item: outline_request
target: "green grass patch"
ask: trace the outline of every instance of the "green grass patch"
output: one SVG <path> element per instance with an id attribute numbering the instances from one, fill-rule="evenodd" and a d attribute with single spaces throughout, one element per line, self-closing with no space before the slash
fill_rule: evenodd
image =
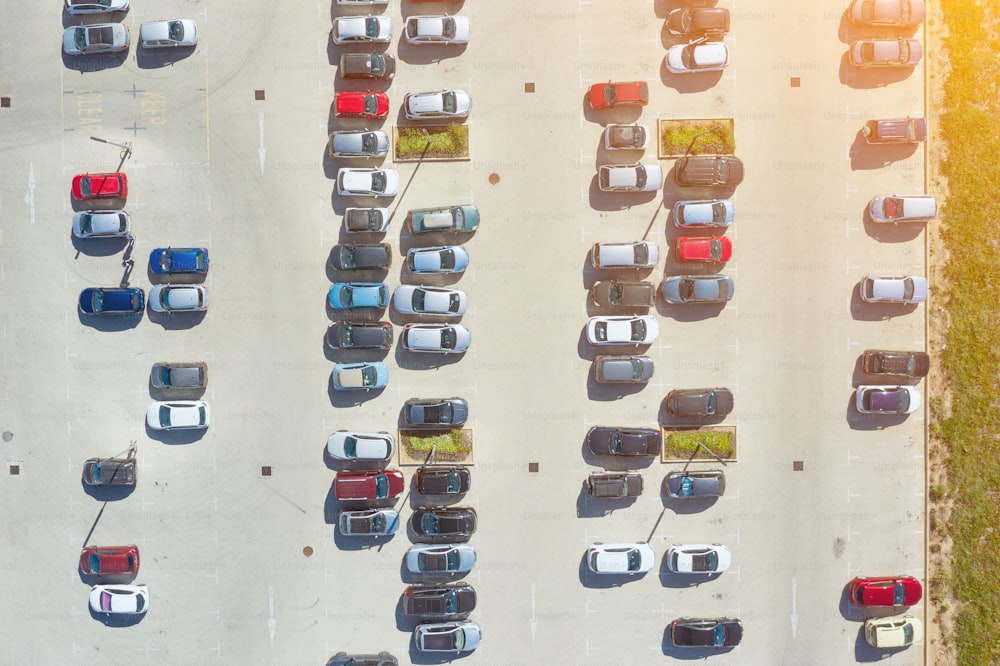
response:
<path id="1" fill-rule="evenodd" d="M 469 157 L 469 126 L 458 124 L 452 124 L 447 126 L 411 127 L 399 127 L 395 149 L 396 159 L 408 159 L 412 160 L 434 158 L 440 159 Z"/>
<path id="2" fill-rule="evenodd" d="M 694 459 L 699 460 L 703 459 L 714 460 L 714 458 L 698 445 L 704 445 L 722 459 L 732 459 L 736 457 L 735 432 L 729 431 L 703 430 L 669 431 L 664 442 L 664 449 L 666 458 L 689 459 L 694 453 Z"/>
<path id="3" fill-rule="evenodd" d="M 410 456 L 416 458 L 426 457 L 434 449 L 434 461 L 453 460 L 460 460 L 465 458 L 472 452 L 471 433 L 466 433 L 461 427 L 446 432 L 427 435 L 418 435 L 406 433 L 402 435 L 403 445 Z"/>
<path id="4" fill-rule="evenodd" d="M 734 119 L 701 119 L 699 120 L 661 120 L 659 124 L 660 156 L 681 156 L 686 154 L 690 145 L 690 154 L 733 154 L 735 150 Z"/>

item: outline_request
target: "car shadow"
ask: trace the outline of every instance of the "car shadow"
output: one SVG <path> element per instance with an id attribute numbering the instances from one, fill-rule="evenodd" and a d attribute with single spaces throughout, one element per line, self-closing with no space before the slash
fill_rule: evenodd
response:
<path id="1" fill-rule="evenodd" d="M 77 307 L 78 319 L 81 325 L 98 330 L 106 332 L 110 332 L 123 331 L 135 328 L 139 324 L 143 317 L 141 313 L 121 315 L 89 315 L 81 313 Z"/>
<path id="2" fill-rule="evenodd" d="M 401 35 L 397 45 L 397 56 L 399 60 L 410 65 L 425 65 L 438 64 L 460 56 L 467 51 L 468 44 L 439 45 L 435 44 L 411 44 Z M 405 16 L 400 31 L 405 31 Z"/>
<path id="3" fill-rule="evenodd" d="M 175 430 L 154 430 L 145 425 L 146 435 L 151 439 L 167 445 L 186 445 L 196 443 L 203 439 L 210 428 L 173 429 Z"/>
<path id="4" fill-rule="evenodd" d="M 121 500 L 130 496 L 135 491 L 135 486 L 92 486 L 83 482 L 81 477 L 81 485 L 84 492 L 95 500 L 101 502 L 112 502 Z"/>
<path id="5" fill-rule="evenodd" d="M 591 179 L 588 194 L 590 206 L 595 210 L 608 212 L 626 210 L 633 206 L 646 204 L 662 194 L 662 185 L 657 191 L 643 192 L 605 192 L 600 189 L 598 182 L 598 176 L 596 172 Z"/>
<path id="6" fill-rule="evenodd" d="M 87 603 L 91 617 L 101 623 L 110 628 L 121 628 L 135 626 L 145 617 L 145 613 L 131 614 L 111 614 L 95 612 Z"/>
<path id="7" fill-rule="evenodd" d="M 119 53 L 99 55 L 73 56 L 65 54 L 61 49 L 61 55 L 63 64 L 66 69 L 75 70 L 82 74 L 92 72 L 97 72 L 120 67 L 125 63 L 129 55 L 129 49 Z"/>
<path id="8" fill-rule="evenodd" d="M 82 239 L 71 234 L 71 241 L 74 248 L 78 254 L 83 254 L 89 256 L 102 257 L 109 256 L 121 253 L 128 243 L 127 238 L 98 238 Z"/>
<path id="9" fill-rule="evenodd" d="M 913 155 L 917 151 L 918 143 L 872 144 L 865 140 L 863 133 L 859 131 L 856 135 L 849 151 L 852 171 L 877 169 L 905 159 Z"/>
<path id="10" fill-rule="evenodd" d="M 662 300 L 662 293 L 658 285 L 657 313 L 664 317 L 668 317 L 679 322 L 686 322 L 701 321 L 719 317 L 728 303 L 669 304 Z M 664 278 L 673 277 L 664 275 Z"/>
<path id="11" fill-rule="evenodd" d="M 178 61 L 191 57 L 195 52 L 198 46 L 182 46 L 170 48 L 156 49 L 146 49 L 137 45 L 135 53 L 137 66 L 141 69 L 157 69 L 174 65 Z"/>
<path id="12" fill-rule="evenodd" d="M 901 424 L 907 420 L 910 415 L 904 414 L 867 414 L 858 412 L 856 404 L 856 390 L 851 393 L 845 412 L 845 419 L 852 430 L 863 431 L 877 431 Z"/>
<path id="13" fill-rule="evenodd" d="M 665 54 L 660 63 L 660 79 L 665 87 L 674 89 L 678 94 L 690 94 L 704 92 L 711 89 L 717 85 L 725 73 L 725 70 L 676 74 L 670 72 L 666 66 Z"/>
<path id="14" fill-rule="evenodd" d="M 879 88 L 906 80 L 913 74 L 915 67 L 880 67 L 864 69 L 851 65 L 847 50 L 842 56 L 839 72 L 840 83 L 854 89 L 872 89 Z"/>
<path id="15" fill-rule="evenodd" d="M 200 324 L 206 317 L 207 311 L 165 312 L 161 313 L 155 312 L 150 309 L 148 313 L 149 320 L 167 330 L 182 330 L 191 329 Z"/>
<path id="16" fill-rule="evenodd" d="M 102 210 L 124 210 L 126 206 L 126 198 L 114 198 L 98 199 L 80 200 L 73 198 L 72 193 L 70 193 L 68 198 L 71 203 L 72 209 L 75 213 L 84 212 L 92 212 Z M 96 239 L 86 239 L 90 241 Z"/>
<path id="17" fill-rule="evenodd" d="M 636 394 L 642 391 L 647 387 L 648 383 L 601 383 L 596 381 L 593 364 L 588 373 L 587 385 L 588 399 L 595 401 L 611 401 L 620 400 L 628 396 Z"/>
<path id="18" fill-rule="evenodd" d="M 895 243 L 912 241 L 918 237 L 924 232 L 926 224 L 922 222 L 888 223 L 876 222 L 871 218 L 869 206 L 866 204 L 863 216 L 863 221 L 865 232 L 874 239 L 880 242 Z"/>
<path id="19" fill-rule="evenodd" d="M 584 479 L 577 497 L 576 506 L 576 514 L 578 518 L 593 518 L 611 515 L 616 510 L 629 507 L 636 503 L 638 497 L 629 497 L 618 499 L 595 498 L 589 494 L 587 479 Z"/>
<path id="20" fill-rule="evenodd" d="M 589 100 L 590 86 L 588 86 L 583 95 L 581 102 L 584 112 L 585 120 L 599 125 L 603 127 L 609 124 L 627 124 L 636 123 L 642 115 L 644 106 L 624 106 L 602 109 L 595 109 L 590 106 Z M 596 81 L 592 83 L 605 83 Z"/>
<path id="21" fill-rule="evenodd" d="M 892 303 L 873 303 L 862 300 L 860 296 L 860 281 L 853 287 L 850 307 L 850 311 L 853 321 L 885 321 L 914 312 L 919 307 L 919 303 L 904 304 Z"/>

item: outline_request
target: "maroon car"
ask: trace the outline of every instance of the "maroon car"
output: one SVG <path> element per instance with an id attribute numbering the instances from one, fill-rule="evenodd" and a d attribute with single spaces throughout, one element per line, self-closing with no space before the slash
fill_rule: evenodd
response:
<path id="1" fill-rule="evenodd" d="M 337 473 L 335 480 L 335 495 L 337 500 L 375 500 L 394 499 L 402 494 L 404 487 L 404 478 L 401 472 L 397 470 L 361 470 L 359 471 L 341 471 Z"/>
<path id="2" fill-rule="evenodd" d="M 140 561 L 138 548 L 135 544 L 125 546 L 92 546 L 83 549 L 80 556 L 79 566 L 82 573 L 89 576 L 134 575 L 138 573 Z"/>
<path id="3" fill-rule="evenodd" d="M 912 606 L 920 601 L 922 594 L 922 588 L 920 582 L 911 576 L 873 577 L 859 576 L 851 581 L 849 594 L 851 603 L 858 606 L 867 607 L 889 607 Z"/>

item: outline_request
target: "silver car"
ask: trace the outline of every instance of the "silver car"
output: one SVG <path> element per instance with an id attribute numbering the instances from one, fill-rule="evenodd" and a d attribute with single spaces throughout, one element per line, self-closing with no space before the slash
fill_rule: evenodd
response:
<path id="1" fill-rule="evenodd" d="M 400 523 L 398 511 L 388 508 L 378 508 L 374 509 L 346 510 L 341 512 L 338 517 L 338 526 L 342 535 L 347 536 L 390 536 L 397 531 Z"/>
<path id="2" fill-rule="evenodd" d="M 170 19 L 144 22 L 140 26 L 140 45 L 144 48 L 148 49 L 182 47 L 195 47 L 198 40 L 198 30 L 195 21 L 188 19 Z"/>
<path id="3" fill-rule="evenodd" d="M 90 211 L 77 213 L 73 218 L 72 229 L 73 235 L 78 238 L 125 238 L 131 233 L 131 220 L 129 214 L 123 210 L 105 211 Z"/>
<path id="4" fill-rule="evenodd" d="M 598 383 L 646 383 L 652 378 L 654 371 L 654 363 L 652 359 L 646 356 L 597 356 L 594 363 L 595 373 L 595 378 Z"/>
<path id="5" fill-rule="evenodd" d="M 207 387 L 207 364 L 203 362 L 187 362 L 185 363 L 157 363 L 152 366 L 150 376 L 150 382 L 153 387 L 169 395 L 191 392 L 201 392 Z"/>
<path id="6" fill-rule="evenodd" d="M 122 12 L 127 11 L 130 4 L 130 0 L 65 0 L 65 9 L 68 14 L 73 15 L 88 15 L 105 13 Z"/>
<path id="7" fill-rule="evenodd" d="M 411 352 L 452 353 L 463 353 L 468 349 L 471 343 L 471 333 L 466 327 L 460 324 L 415 324 L 411 323 L 404 326 L 400 339 L 400 343 L 405 350 Z"/>
<path id="8" fill-rule="evenodd" d="M 394 309 L 403 314 L 419 314 L 445 316 L 460 316 L 465 313 L 467 306 L 467 294 L 462 290 L 444 287 L 428 286 L 400 285 L 394 292 L 392 302 Z"/>
<path id="9" fill-rule="evenodd" d="M 472 101 L 470 96 L 466 91 L 459 89 L 428 92 L 407 93 L 403 102 L 403 107 L 406 118 L 411 120 L 463 118 L 470 113 Z"/>
<path id="10" fill-rule="evenodd" d="M 680 228 L 717 227 L 727 227 L 734 221 L 735 211 L 732 201 L 725 199 L 712 199 L 710 200 L 687 200 L 678 202 L 673 206 L 672 216 L 674 225 Z"/>
<path id="11" fill-rule="evenodd" d="M 449 245 L 423 248 L 412 248 L 408 251 L 406 261 L 408 269 L 414 274 L 451 274 L 464 272 L 469 264 L 469 253 L 461 246 Z"/>
<path id="12" fill-rule="evenodd" d="M 874 197 L 869 204 L 869 212 L 873 221 L 882 223 L 917 222 L 927 221 L 936 217 L 937 211 L 936 199 L 933 195 L 919 194 L 917 195 L 883 195 Z"/>
<path id="13" fill-rule="evenodd" d="M 129 46 L 129 32 L 126 26 L 120 23 L 106 23 L 75 26 L 68 27 L 64 32 L 63 51 L 68 55 L 80 55 L 114 53 L 127 50 Z"/>
<path id="14" fill-rule="evenodd" d="M 860 295 L 862 300 L 866 302 L 877 302 L 907 304 L 921 303 L 927 299 L 928 287 L 927 279 L 921 276 L 902 276 L 898 277 L 865 275 L 860 282 Z"/>
<path id="15" fill-rule="evenodd" d="M 731 277 L 724 275 L 689 275 L 685 276 L 672 276 L 665 279 L 661 285 L 661 294 L 666 302 L 672 304 L 691 304 L 724 303 L 732 299 L 734 292 L 734 283 Z"/>
<path id="16" fill-rule="evenodd" d="M 335 158 L 344 157 L 375 158 L 384 156 L 388 153 L 389 145 L 388 135 L 383 131 L 340 131 L 330 134 L 329 149 L 330 156 Z"/>

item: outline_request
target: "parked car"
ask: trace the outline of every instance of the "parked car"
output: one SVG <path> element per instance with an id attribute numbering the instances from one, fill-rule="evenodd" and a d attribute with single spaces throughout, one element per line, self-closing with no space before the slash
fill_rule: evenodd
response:
<path id="1" fill-rule="evenodd" d="M 659 165 L 637 165 L 600 165 L 598 173 L 598 185 L 601 190 L 607 192 L 640 192 L 657 191 L 662 187 L 663 181 L 662 172 Z"/>
<path id="2" fill-rule="evenodd" d="M 462 324 L 405 324 L 400 340 L 402 346 L 406 351 L 415 352 L 446 353 L 464 353 L 471 344 L 471 332 Z"/>
<path id="3" fill-rule="evenodd" d="M 384 362 L 359 362 L 357 363 L 339 363 L 335 365 L 331 375 L 333 388 L 337 390 L 362 390 L 367 391 L 381 389 L 387 385 L 388 377 L 388 368 Z"/>
<path id="4" fill-rule="evenodd" d="M 409 227 L 411 234 L 441 232 L 472 232 L 479 226 L 480 217 L 478 209 L 471 205 L 460 205 L 433 208 L 413 209 L 408 212 L 407 217 Z"/>
<path id="5" fill-rule="evenodd" d="M 97 487 L 113 487 L 118 486 L 135 487 L 137 480 L 137 470 L 135 458 L 90 458 L 85 461 L 82 475 L 83 483 L 88 486 Z"/>
<path id="6" fill-rule="evenodd" d="M 596 345 L 647 345 L 652 343 L 658 335 L 658 324 L 653 316 L 601 316 L 591 317 L 588 322 L 586 335 L 588 343 Z"/>
<path id="7" fill-rule="evenodd" d="M 332 657 L 326 666 L 398 666 L 398 659 L 387 651 L 383 651 L 376 654 L 349 654 L 346 652 L 339 652 Z M 387 4 L 387 0 L 383 2 L 376 0 L 338 0 L 337 4 L 346 5 L 379 4 Z"/>
<path id="8" fill-rule="evenodd" d="M 384 462 L 391 459 L 395 449 L 394 438 L 390 433 L 382 431 L 378 432 L 359 432 L 344 430 L 338 430 L 328 437 L 326 449 L 329 456 L 335 460 L 346 461 Z"/>
<path id="9" fill-rule="evenodd" d="M 389 300 L 388 286 L 382 282 L 350 282 L 342 283 L 338 282 L 333 284 L 328 292 L 328 301 L 331 308 L 339 310 L 364 309 L 378 309 L 387 307 Z"/>
<path id="10" fill-rule="evenodd" d="M 460 427 L 466 423 L 468 416 L 468 402 L 460 397 L 441 399 L 425 399 L 411 398 L 404 403 L 402 414 L 405 428 L 455 428 Z"/>
<path id="11" fill-rule="evenodd" d="M 150 271 L 154 274 L 160 275 L 183 274 L 206 275 L 209 268 L 209 254 L 207 248 L 157 248 L 152 251 L 149 258 Z"/>
<path id="12" fill-rule="evenodd" d="M 921 276 L 902 276 L 898 277 L 865 275 L 860 282 L 860 298 L 866 302 L 874 302 L 908 304 L 920 303 L 927 299 L 927 279 Z"/>
<path id="13" fill-rule="evenodd" d="M 926 17 L 926 8 L 923 0 L 854 0 L 848 10 L 848 15 L 851 21 L 868 26 L 889 27 L 906 27 L 919 25 Z"/>
<path id="14" fill-rule="evenodd" d="M 126 174 L 122 172 L 112 173 L 80 174 L 73 177 L 71 188 L 72 198 L 82 201 L 97 199 L 125 199 L 128 193 L 127 178 Z"/>
<path id="15" fill-rule="evenodd" d="M 89 600 L 91 610 L 95 613 L 103 615 L 143 615 L 149 608 L 149 595 L 147 585 L 94 585 L 91 589 Z"/>
<path id="16" fill-rule="evenodd" d="M 338 519 L 338 526 L 342 535 L 347 536 L 391 536 L 397 532 L 400 520 L 398 512 L 389 508 L 377 508 L 373 509 L 345 510 L 340 512 Z"/>
<path id="17" fill-rule="evenodd" d="M 100 238 L 125 238 L 131 234 L 131 222 L 130 215 L 122 210 L 108 210 L 106 211 L 93 211 L 77 213 L 73 219 L 72 232 L 75 237 L 83 239 Z"/>
<path id="18" fill-rule="evenodd" d="M 160 401 L 154 402 L 148 406 L 146 421 L 148 427 L 153 430 L 198 429 L 203 429 L 209 427 L 210 417 L 210 408 L 207 402 L 199 400 L 180 400 L 176 401 Z"/>
<path id="19" fill-rule="evenodd" d="M 145 298 L 142 290 L 137 288 L 87 288 L 82 291 L 79 298 L 79 311 L 85 315 L 112 315 L 141 314 L 145 306 Z"/>
<path id="20" fill-rule="evenodd" d="M 407 266 L 410 272 L 416 274 L 451 274 L 464 272 L 469 264 L 469 255 L 465 248 L 454 245 L 420 248 L 412 248 L 407 251 Z"/>
<path id="21" fill-rule="evenodd" d="M 140 46 L 147 49 L 182 47 L 193 47 L 197 45 L 198 37 L 198 29 L 195 21 L 188 19 L 169 19 L 144 22 L 140 24 Z"/>
<path id="22" fill-rule="evenodd" d="M 126 546 L 95 546 L 85 547 L 81 552 L 79 560 L 79 566 L 81 573 L 87 576 L 135 576 L 138 572 L 140 564 L 139 551 L 137 545 L 128 545 Z"/>
<path id="23" fill-rule="evenodd" d="M 393 79 L 395 71 L 395 59 L 392 55 L 381 53 L 343 53 L 340 58 L 339 69 L 341 76 L 346 79 Z"/>
<path id="24" fill-rule="evenodd" d="M 849 588 L 849 599 L 852 604 L 862 607 L 892 607 L 911 606 L 919 603 L 922 596 L 922 588 L 920 582 L 914 577 L 901 575 L 886 577 L 872 577 L 858 576 L 851 581 Z"/>
<path id="25" fill-rule="evenodd" d="M 853 41 L 849 51 L 849 58 L 850 64 L 858 68 L 913 67 L 920 63 L 923 51 L 922 46 L 918 40 L 910 38 L 894 38 L 890 39 L 869 39 Z"/>
<path id="26" fill-rule="evenodd" d="M 878 648 L 894 648 L 905 647 L 920 642 L 923 638 L 923 628 L 920 620 L 911 616 L 895 617 L 871 618 L 865 621 L 864 632 L 866 641 L 870 646 Z"/>
<path id="27" fill-rule="evenodd" d="M 387 230 L 389 222 L 388 208 L 369 208 L 347 207 L 344 214 L 344 226 L 346 231 L 350 233 L 380 233 Z"/>
<path id="28" fill-rule="evenodd" d="M 155 312 L 170 312 L 203 311 L 207 310 L 208 306 L 207 287 L 203 285 L 175 284 L 157 284 L 149 291 L 149 306 Z"/>
<path id="29" fill-rule="evenodd" d="M 72 26 L 64 29 L 63 48 L 64 53 L 74 56 L 85 55 L 95 55 L 120 52 L 128 50 L 130 38 L 128 28 L 120 23 L 104 23 Z"/>
<path id="30" fill-rule="evenodd" d="M 470 37 L 470 22 L 468 17 L 458 15 L 454 16 L 444 15 L 433 15 L 429 16 L 411 16 L 406 19 L 404 36 L 407 42 L 411 44 L 467 44 Z"/>
<path id="31" fill-rule="evenodd" d="M 674 35 L 693 37 L 704 36 L 722 36 L 729 32 L 730 24 L 730 15 L 728 9 L 715 7 L 684 7 L 670 11 L 667 16 L 666 23 L 668 32 Z"/>
<path id="32" fill-rule="evenodd" d="M 711 200 L 691 200 L 679 201 L 674 205 L 672 213 L 673 222 L 676 227 L 683 228 L 718 227 L 726 228 L 734 221 L 735 211 L 732 201 L 726 200 L 713 199 Z"/>
<path id="33" fill-rule="evenodd" d="M 390 349 L 393 339 L 393 328 L 390 322 L 345 322 L 335 322 L 329 326 L 325 339 L 327 348 L 332 349 L 379 349 L 386 350 Z"/>
<path id="34" fill-rule="evenodd" d="M 446 90 L 412 93 L 407 93 L 404 98 L 403 107 L 405 118 L 412 120 L 431 120 L 464 118 L 470 114 L 472 101 L 471 97 L 466 91 L 459 89 Z"/>
<path id="35" fill-rule="evenodd" d="M 460 495 L 466 493 L 471 487 L 471 475 L 467 467 L 422 467 L 417 469 L 415 476 L 416 489 L 418 493 L 429 496 L 446 495 Z"/>
<path id="36" fill-rule="evenodd" d="M 936 200 L 933 195 L 881 195 L 873 198 L 868 206 L 872 221 L 897 223 L 902 222 L 923 222 L 936 217 L 937 211 Z"/>
<path id="37" fill-rule="evenodd" d="M 334 483 L 335 496 L 338 501 L 357 500 L 363 500 L 370 501 L 395 499 L 402 494 L 404 487 L 404 478 L 401 472 L 397 470 L 350 470 L 337 472 Z"/>
<path id="38" fill-rule="evenodd" d="M 727 648 L 736 646 L 740 643 L 743 633 L 742 623 L 739 619 L 731 618 L 693 618 L 685 617 L 673 621 L 670 626 L 671 643 L 674 647 L 689 648 Z"/>
<path id="39" fill-rule="evenodd" d="M 150 374 L 150 383 L 152 387 L 166 394 L 176 394 L 203 391 L 207 385 L 207 364 L 203 362 L 177 362 L 173 363 L 157 363 L 152 366 Z"/>
<path id="40" fill-rule="evenodd" d="M 668 549 L 665 559 L 668 571 L 683 574 L 712 574 L 725 572 L 731 565 L 731 553 L 728 548 L 719 544 L 675 544 Z"/>
<path id="41" fill-rule="evenodd" d="M 650 357 L 633 355 L 621 356 L 608 356 L 600 355 L 595 358 L 594 364 L 595 380 L 599 383 L 646 383 L 652 378 L 654 371 L 654 362 Z"/>
<path id="42" fill-rule="evenodd" d="M 417 541 L 426 542 L 442 542 L 455 543 L 468 541 L 477 528 L 477 514 L 474 508 L 468 507 L 451 506 L 447 507 L 418 507 L 410 517 L 410 528 Z"/>
<path id="43" fill-rule="evenodd" d="M 734 398 L 732 392 L 727 388 L 700 388 L 696 389 L 676 389 L 669 392 L 665 400 L 667 412 L 671 415 L 677 417 L 692 417 L 723 416 L 732 411 L 734 404 Z"/>
<path id="44" fill-rule="evenodd" d="M 451 573 L 462 573 L 470 571 L 476 562 L 476 553 L 472 546 L 465 544 L 416 544 L 408 549 L 405 556 L 405 564 L 408 571 L 418 574 Z"/>
<path id="45" fill-rule="evenodd" d="M 880 386 L 862 385 L 856 389 L 856 405 L 858 412 L 862 413 L 899 415 L 912 413 L 919 409 L 921 402 L 921 395 L 915 386 Z"/>
<path id="46" fill-rule="evenodd" d="M 331 35 L 334 44 L 346 44 L 363 42 L 376 43 L 387 43 L 391 41 L 393 32 L 391 19 L 387 16 L 379 15 L 368 15 L 364 16 L 340 16 L 335 18 Z"/>
<path id="47" fill-rule="evenodd" d="M 608 150 L 644 150 L 648 145 L 650 132 L 646 125 L 636 124 L 608 124 L 604 132 L 604 147 Z"/>
<path id="48" fill-rule="evenodd" d="M 670 472 L 666 478 L 666 486 L 668 497 L 675 499 L 697 499 L 723 496 L 725 491 L 725 476 L 723 470 L 691 470 Z"/>
<path id="49" fill-rule="evenodd" d="M 386 270 L 391 267 L 392 259 L 391 246 L 387 243 L 373 244 L 339 245 L 331 255 L 331 263 L 336 270 Z"/>
<path id="50" fill-rule="evenodd" d="M 611 308 L 632 309 L 642 308 L 647 309 L 655 304 L 656 287 L 650 282 L 642 282 L 622 281 L 613 279 L 596 282 L 591 288 L 590 293 L 591 301 L 595 306 Z"/>
<path id="51" fill-rule="evenodd" d="M 867 143 L 874 144 L 885 144 L 916 143 L 926 140 L 927 127 L 925 118 L 916 118 L 909 117 L 905 118 L 881 120 L 868 120 L 861 131 Z"/>
<path id="52" fill-rule="evenodd" d="M 653 267 L 657 264 L 659 257 L 658 247 L 654 241 L 635 241 L 633 242 L 605 243 L 595 243 L 592 249 L 591 258 L 593 267 L 598 269 L 619 268 L 646 268 Z"/>
<path id="53" fill-rule="evenodd" d="M 345 91 L 334 93 L 334 111 L 337 118 L 381 119 L 388 116 L 389 108 L 389 100 L 386 93 L 369 91 L 364 92 L 356 91 Z"/>
<path id="54" fill-rule="evenodd" d="M 724 303 L 732 299 L 734 294 L 734 282 L 731 277 L 724 275 L 681 275 L 666 277 L 661 284 L 660 291 L 665 301 L 670 304 L 697 304 Z"/>
<path id="55" fill-rule="evenodd" d="M 744 177 L 744 166 L 741 160 L 735 156 L 723 155 L 695 155 L 682 158 L 676 165 L 674 171 L 676 181 L 679 186 L 686 187 L 713 187 L 734 188 L 740 184 Z"/>
<path id="56" fill-rule="evenodd" d="M 384 156 L 388 153 L 389 145 L 388 135 L 383 131 L 355 130 L 357 131 L 337 131 L 330 134 L 329 147 L 329 155 L 334 158 L 375 158 Z"/>
<path id="57" fill-rule="evenodd" d="M 398 172 L 392 169 L 370 168 L 340 168 L 337 174 L 337 193 L 342 196 L 371 197 L 391 197 L 396 195 L 399 183 Z"/>
<path id="58" fill-rule="evenodd" d="M 677 44 L 669 48 L 664 59 L 664 63 L 667 70 L 674 74 L 692 73 L 718 71 L 724 69 L 729 65 L 730 55 L 728 47 L 723 41 L 705 41 L 707 37 L 687 44 Z"/>
<path id="59" fill-rule="evenodd" d="M 392 302 L 395 309 L 402 314 L 418 314 L 448 316 L 460 316 L 465 313 L 467 306 L 467 296 L 464 291 L 452 288 L 421 285 L 400 285 L 394 290 Z"/>
<path id="60" fill-rule="evenodd" d="M 336 4 L 344 6 L 356 6 L 379 5 L 387 5 L 389 0 L 336 0 Z"/>
<path id="61" fill-rule="evenodd" d="M 403 606 L 404 614 L 409 617 L 448 618 L 457 618 L 467 616 L 476 608 L 477 596 L 474 588 L 466 583 L 456 583 L 448 585 L 412 585 L 406 588 L 403 595 Z"/>
<path id="62" fill-rule="evenodd" d="M 630 82 L 613 82 L 593 84 L 589 90 L 588 101 L 592 109 L 604 109 L 622 106 L 645 106 L 649 102 L 648 85 L 644 82 L 632 81 Z"/>
<path id="63" fill-rule="evenodd" d="M 593 497 L 603 499 L 620 499 L 640 496 L 643 490 L 643 478 L 639 472 L 596 472 L 590 474 L 587 481 L 588 494 Z"/>
<path id="64" fill-rule="evenodd" d="M 623 574 L 632 575 L 645 573 L 651 570 L 655 562 L 655 555 L 651 546 L 644 542 L 632 543 L 606 544 L 595 543 L 588 550 L 586 558 L 588 570 L 595 574 Z"/>
<path id="65" fill-rule="evenodd" d="M 467 621 L 459 621 L 455 622 L 418 624 L 414 630 L 414 641 L 417 652 L 441 652 L 456 653 L 474 650 L 480 645 L 482 633 L 478 624 Z"/>
<path id="66" fill-rule="evenodd" d="M 720 236 L 701 236 L 699 237 L 679 237 L 675 239 L 674 252 L 675 260 L 679 262 L 698 262 L 717 263 L 730 261 L 732 254 L 732 245 L 728 238 Z"/>
<path id="67" fill-rule="evenodd" d="M 862 362 L 862 368 L 865 373 L 871 375 L 884 375 L 918 379 L 924 377 L 928 374 L 930 362 L 930 356 L 923 352 L 897 351 L 868 349 L 863 353 Z"/>
<path id="68" fill-rule="evenodd" d="M 73 15 L 90 15 L 104 13 L 123 12 L 128 10 L 130 4 L 130 0 L 65 0 L 65 9 L 68 14 Z"/>
<path id="69" fill-rule="evenodd" d="M 595 455 L 634 456 L 650 457 L 659 455 L 662 447 L 662 435 L 659 429 L 595 426 L 588 431 L 587 442 L 590 452 Z"/>

